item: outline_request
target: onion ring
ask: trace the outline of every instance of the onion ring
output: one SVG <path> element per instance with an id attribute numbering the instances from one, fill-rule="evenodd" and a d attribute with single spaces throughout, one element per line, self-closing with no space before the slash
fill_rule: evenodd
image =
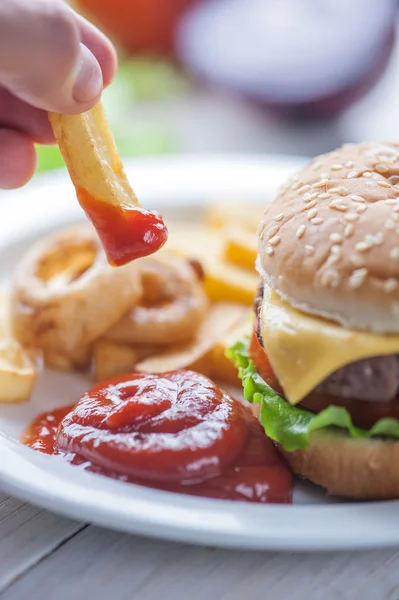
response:
<path id="1" fill-rule="evenodd" d="M 110 268 L 93 229 L 87 226 L 80 226 L 57 232 L 34 246 L 27 254 L 16 269 L 12 293 L 11 316 L 14 334 L 23 346 L 42 349 L 47 365 L 65 369 L 83 364 L 87 359 L 90 345 L 112 327 L 141 296 L 139 272 L 134 263 L 119 269 Z"/>
<path id="2" fill-rule="evenodd" d="M 206 314 L 208 306 L 208 299 L 194 269 L 187 260 L 172 254 L 162 253 L 141 260 L 139 265 L 143 290 L 143 296 L 142 305 L 135 306 L 104 336 L 108 340 L 128 344 L 151 344 L 164 346 L 188 341 L 194 337 Z"/>

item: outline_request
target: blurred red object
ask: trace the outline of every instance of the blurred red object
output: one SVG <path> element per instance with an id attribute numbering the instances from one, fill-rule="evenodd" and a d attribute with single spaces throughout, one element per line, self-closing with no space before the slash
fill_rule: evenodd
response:
<path id="1" fill-rule="evenodd" d="M 129 52 L 142 52 L 154 54 L 168 54 L 173 51 L 175 30 L 177 23 L 186 8 L 198 2 L 200 0 L 78 0 L 78 5 L 87 13 Z"/>

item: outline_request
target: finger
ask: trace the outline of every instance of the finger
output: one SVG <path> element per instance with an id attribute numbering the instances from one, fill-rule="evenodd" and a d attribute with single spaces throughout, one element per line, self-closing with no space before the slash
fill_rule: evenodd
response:
<path id="1" fill-rule="evenodd" d="M 93 53 L 81 42 L 80 22 L 75 12 L 60 0 L 0 0 L 0 82 L 18 97 L 28 103 L 43 110 L 67 113 L 78 113 L 89 109 L 99 100 L 103 86 L 103 77 L 100 65 Z M 91 32 L 91 44 L 106 66 L 112 62 L 112 52 L 109 48 L 109 42 L 94 28 Z"/>
<path id="2" fill-rule="evenodd" d="M 117 71 L 118 61 L 115 49 L 109 39 L 88 21 L 79 15 L 76 15 L 76 20 L 80 33 L 81 41 L 92 53 L 98 62 L 102 72 L 104 87 L 108 86 L 112 81 Z"/>
<path id="3" fill-rule="evenodd" d="M 4 128 L 17 130 L 24 133 L 35 142 L 43 144 L 50 144 L 56 142 L 48 118 L 48 113 L 40 109 L 34 107 L 17 98 L 7 90 L 0 87 L 0 127 Z"/>
<path id="4" fill-rule="evenodd" d="M 29 181 L 35 172 L 37 164 L 37 157 L 33 142 L 25 134 L 9 129 L 0 129 L 0 153 L 1 157 L 0 166 L 0 189 L 11 189 L 20 187 Z"/>

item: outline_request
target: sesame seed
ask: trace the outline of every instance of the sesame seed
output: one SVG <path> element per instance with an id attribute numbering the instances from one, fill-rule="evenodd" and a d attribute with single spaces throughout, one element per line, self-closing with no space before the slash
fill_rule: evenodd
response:
<path id="1" fill-rule="evenodd" d="M 364 241 L 368 244 L 370 245 L 374 245 L 374 235 L 372 234 L 366 234 L 364 237 Z"/>
<path id="2" fill-rule="evenodd" d="M 322 224 L 324 220 L 325 219 L 323 219 L 319 217 L 315 217 L 317 218 L 312 218 L 310 221 L 311 223 L 315 225 Z"/>
<path id="3" fill-rule="evenodd" d="M 307 205 L 306 209 L 312 208 L 312 207 L 316 206 L 316 200 L 313 199 L 308 202 L 307 201 Z"/>
<path id="4" fill-rule="evenodd" d="M 399 220 L 399 215 L 397 213 L 393 212 L 391 216 L 392 220 L 397 221 Z"/>
<path id="5" fill-rule="evenodd" d="M 397 279 L 393 278 L 388 278 L 384 283 L 383 285 L 384 291 L 388 293 L 393 291 L 397 289 L 399 286 Z"/>
<path id="6" fill-rule="evenodd" d="M 266 250 L 265 251 L 267 255 L 272 256 L 274 254 L 274 250 L 271 246 L 267 246 Z"/>
<path id="7" fill-rule="evenodd" d="M 350 258 L 350 262 L 356 267 L 360 267 L 363 265 L 364 261 L 363 257 L 357 254 L 353 254 Z"/>
<path id="8" fill-rule="evenodd" d="M 302 238 L 305 233 L 306 229 L 306 226 L 303 224 L 299 226 L 296 232 L 296 235 L 298 239 Z"/>
<path id="9" fill-rule="evenodd" d="M 338 233 L 334 232 L 330 234 L 329 239 L 334 243 L 341 243 L 343 240 L 342 236 Z"/>
<path id="10" fill-rule="evenodd" d="M 329 199 L 331 196 L 332 195 L 326 192 L 321 192 L 323 193 L 318 194 L 318 198 L 321 199 Z"/>
<path id="11" fill-rule="evenodd" d="M 384 225 L 386 229 L 395 229 L 396 225 L 393 219 L 387 219 Z"/>
<path id="12" fill-rule="evenodd" d="M 323 272 L 323 273 L 320 280 L 322 285 L 324 286 L 331 285 L 332 287 L 336 287 L 339 285 L 340 281 L 340 276 L 338 272 L 334 269 L 330 268 Z"/>
<path id="13" fill-rule="evenodd" d="M 366 178 L 371 178 L 372 174 L 370 173 L 372 172 L 366 171 L 361 175 Z"/>
<path id="14" fill-rule="evenodd" d="M 394 247 L 390 250 L 390 254 L 391 258 L 396 259 L 394 260 L 399 259 L 399 247 Z"/>
<path id="15" fill-rule="evenodd" d="M 275 222 L 276 221 L 280 221 L 284 218 L 284 214 L 282 213 L 279 214 L 274 217 Z"/>
<path id="16" fill-rule="evenodd" d="M 349 193 L 347 189 L 342 186 L 339 187 L 339 191 L 338 193 L 342 196 L 347 196 Z"/>
<path id="17" fill-rule="evenodd" d="M 304 193 L 310 190 L 311 188 L 311 186 L 307 184 L 303 186 L 299 189 L 298 190 L 298 194 Z"/>
<path id="18" fill-rule="evenodd" d="M 330 208 L 343 212 L 345 212 L 349 209 L 348 208 L 345 204 L 336 201 L 332 201 L 329 205 Z"/>
<path id="19" fill-rule="evenodd" d="M 342 164 L 335 164 L 331 166 L 331 170 L 335 171 L 340 170 L 344 167 L 343 166 Z"/>
<path id="20" fill-rule="evenodd" d="M 377 181 L 377 183 L 380 187 L 387 188 L 391 188 L 391 185 L 386 181 Z"/>
<path id="21" fill-rule="evenodd" d="M 373 244 L 368 243 L 365 241 L 360 241 L 362 242 L 358 242 L 355 247 L 356 251 L 360 252 L 364 252 L 370 249 L 372 245 Z"/>
<path id="22" fill-rule="evenodd" d="M 314 194 L 309 193 L 305 193 L 303 197 L 303 201 L 306 202 L 310 201 L 312 199 L 313 195 Z"/>
<path id="23" fill-rule="evenodd" d="M 326 178 L 324 178 L 319 181 L 313 184 L 312 188 L 321 188 L 325 186 L 328 182 L 328 179 Z"/>
<path id="24" fill-rule="evenodd" d="M 280 237 L 276 235 L 269 240 L 269 244 L 272 244 L 270 245 L 275 246 L 279 244 L 281 240 L 280 241 Z"/>
<path id="25" fill-rule="evenodd" d="M 354 202 L 361 203 L 366 203 L 366 200 L 362 197 L 358 195 L 352 195 L 351 198 Z"/>
<path id="26" fill-rule="evenodd" d="M 340 188 L 338 187 L 332 187 L 334 188 L 330 188 L 329 191 L 329 192 L 333 194 L 338 193 L 339 193 Z"/>
<path id="27" fill-rule="evenodd" d="M 347 178 L 348 179 L 356 178 L 358 175 L 359 174 L 358 171 L 353 170 L 348 173 Z"/>
<path id="28" fill-rule="evenodd" d="M 355 163 L 351 160 L 348 160 L 345 164 L 346 167 L 349 168 L 353 168 L 354 164 Z"/>
<path id="29" fill-rule="evenodd" d="M 270 238 L 274 236 L 279 230 L 279 226 L 278 225 L 274 225 L 276 226 L 271 227 L 267 233 L 268 238 Z"/>
<path id="30" fill-rule="evenodd" d="M 333 245 L 331 248 L 331 254 L 332 254 L 337 257 L 341 255 L 342 250 L 341 246 L 337 245 Z"/>
<path id="31" fill-rule="evenodd" d="M 352 235 L 354 231 L 354 227 L 353 224 L 349 224 L 345 226 L 344 232 L 344 236 L 348 238 Z"/>
<path id="32" fill-rule="evenodd" d="M 387 173 L 389 170 L 389 169 L 386 165 L 382 164 L 377 164 L 375 168 L 376 171 L 381 174 Z"/>
<path id="33" fill-rule="evenodd" d="M 314 248 L 312 245 L 305 245 L 305 250 L 308 255 L 310 255 L 314 254 L 315 249 Z"/>
<path id="34" fill-rule="evenodd" d="M 302 184 L 300 181 L 297 181 L 291 185 L 291 190 L 295 190 L 294 191 L 298 189 Z"/>
<path id="35" fill-rule="evenodd" d="M 368 272 L 366 268 L 361 268 L 354 271 L 353 272 L 349 279 L 349 286 L 350 288 L 355 289 L 359 288 L 364 282 L 367 276 Z"/>
<path id="36" fill-rule="evenodd" d="M 397 200 L 393 198 L 389 198 L 389 199 L 384 200 L 385 204 L 390 205 L 395 205 L 397 204 Z"/>
<path id="37" fill-rule="evenodd" d="M 364 213 L 367 208 L 367 206 L 365 205 L 359 205 L 361 206 L 357 207 L 356 212 L 359 214 Z"/>
<path id="38" fill-rule="evenodd" d="M 374 235 L 374 244 L 378 246 L 382 245 L 383 241 L 383 236 L 384 236 L 383 232 L 379 232 Z"/>
<path id="39" fill-rule="evenodd" d="M 312 209 L 308 211 L 307 215 L 307 219 L 310 221 L 312 219 L 317 215 L 317 210 L 313 208 Z"/>
<path id="40" fill-rule="evenodd" d="M 353 222 L 357 221 L 359 219 L 359 215 L 355 213 L 349 213 L 345 215 L 344 218 L 346 221 Z"/>

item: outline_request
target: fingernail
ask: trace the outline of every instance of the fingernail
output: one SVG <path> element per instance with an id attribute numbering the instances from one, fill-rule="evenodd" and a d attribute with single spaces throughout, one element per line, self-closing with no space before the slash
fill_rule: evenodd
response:
<path id="1" fill-rule="evenodd" d="M 84 103 L 92 101 L 101 93 L 103 86 L 103 81 L 101 69 L 96 59 L 86 46 L 80 44 L 81 50 L 74 84 L 72 93 L 74 101 L 80 103 Z"/>

